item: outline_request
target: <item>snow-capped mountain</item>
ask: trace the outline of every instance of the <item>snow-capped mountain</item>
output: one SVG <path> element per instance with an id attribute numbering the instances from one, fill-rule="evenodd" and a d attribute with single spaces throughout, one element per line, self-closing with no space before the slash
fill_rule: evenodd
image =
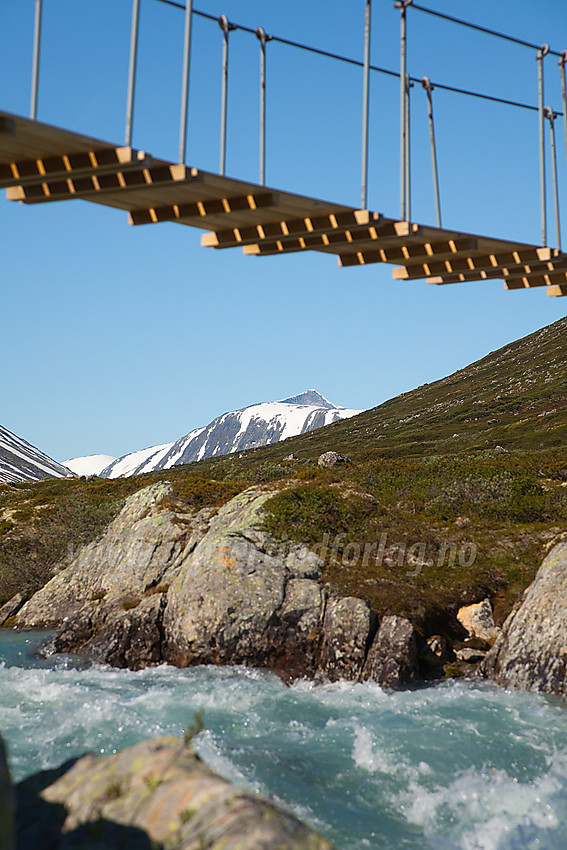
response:
<path id="1" fill-rule="evenodd" d="M 0 426 L 0 483 L 16 483 L 22 481 L 31 481 L 55 477 L 65 477 L 71 474 L 69 469 L 52 459 L 35 447 L 6 429 Z"/>
<path id="2" fill-rule="evenodd" d="M 97 455 L 84 456 L 62 461 L 63 465 L 79 476 L 87 476 L 94 475 L 99 476 L 102 470 L 118 459 L 113 456 L 102 454 Z"/>
<path id="3" fill-rule="evenodd" d="M 338 420 L 356 415 L 362 411 L 337 407 L 315 390 L 309 390 L 298 395 L 276 402 L 255 404 L 240 410 L 223 414 L 204 427 L 196 429 L 174 442 L 134 452 L 116 460 L 99 472 L 100 476 L 113 478 L 138 474 L 196 461 L 207 458 L 270 444 L 323 426 Z M 73 461 L 67 461 L 73 467 Z"/>

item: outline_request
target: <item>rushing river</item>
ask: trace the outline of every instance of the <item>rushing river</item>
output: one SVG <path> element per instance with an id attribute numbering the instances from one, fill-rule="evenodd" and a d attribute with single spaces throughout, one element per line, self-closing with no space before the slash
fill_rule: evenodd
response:
<path id="1" fill-rule="evenodd" d="M 304 681 L 288 688 L 273 675 L 244 668 L 201 667 L 184 671 L 165 666 L 136 672 L 81 665 L 65 656 L 36 661 L 31 654 L 40 636 L 0 631 L 0 728 L 8 744 L 11 766 L 16 780 L 90 750 L 107 755 L 143 739 L 166 734 L 182 735 L 200 708 L 204 709 L 205 730 L 195 739 L 195 747 L 208 764 L 227 778 L 279 801 L 346 850 L 366 848 L 458 850 L 565 850 L 567 846 L 567 711 L 557 702 L 537 695 L 503 691 L 485 683 L 446 682 L 430 688 L 390 694 L 371 684 L 314 686 Z"/>

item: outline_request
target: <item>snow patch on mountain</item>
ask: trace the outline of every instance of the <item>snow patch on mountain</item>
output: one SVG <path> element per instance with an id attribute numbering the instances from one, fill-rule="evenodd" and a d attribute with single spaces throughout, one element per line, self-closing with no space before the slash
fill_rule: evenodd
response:
<path id="1" fill-rule="evenodd" d="M 223 414 L 204 427 L 196 429 L 175 442 L 152 447 L 126 455 L 110 464 L 99 473 L 103 477 L 113 478 L 143 473 L 201 460 L 274 443 L 355 415 L 362 411 L 335 406 L 315 390 L 310 390 L 280 401 L 254 404 L 240 410 Z"/>
<path id="2" fill-rule="evenodd" d="M 65 477 L 71 474 L 68 468 L 54 460 L 26 441 L 0 426 L 0 483 L 16 483 L 22 481 L 33 481 L 53 477 L 58 478 Z"/>
<path id="3" fill-rule="evenodd" d="M 81 476 L 100 475 L 101 471 L 118 459 L 113 456 L 102 454 L 94 454 L 96 455 L 83 456 L 63 461 L 62 464 L 77 475 Z"/>

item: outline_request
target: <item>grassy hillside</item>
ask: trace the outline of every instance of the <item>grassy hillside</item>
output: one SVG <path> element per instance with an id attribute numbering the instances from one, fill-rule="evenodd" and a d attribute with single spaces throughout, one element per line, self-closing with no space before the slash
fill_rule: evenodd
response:
<path id="1" fill-rule="evenodd" d="M 250 484 L 292 479 L 295 486 L 273 497 L 265 526 L 273 535 L 317 547 L 326 561 L 324 581 L 341 592 L 362 596 L 379 612 L 394 611 L 409 616 L 426 634 L 449 629 L 447 611 L 490 595 L 500 620 L 531 580 L 550 542 L 567 528 L 567 374 L 567 318 L 492 354 L 447 378 L 406 393 L 356 417 L 275 445 L 125 480 L 59 480 L 0 487 L 0 602 L 22 587 L 28 593 L 43 582 L 79 545 L 100 533 L 128 493 L 157 479 L 172 481 L 175 501 L 197 507 L 219 504 Z M 348 454 L 352 463 L 326 470 L 317 468 L 317 456 L 330 449 Z M 297 460 L 283 460 L 293 451 Z"/>

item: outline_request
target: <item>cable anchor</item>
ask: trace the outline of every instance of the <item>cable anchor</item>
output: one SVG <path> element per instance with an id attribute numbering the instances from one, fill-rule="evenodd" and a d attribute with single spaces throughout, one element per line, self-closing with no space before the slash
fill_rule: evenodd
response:
<path id="1" fill-rule="evenodd" d="M 218 19 L 219 26 L 225 35 L 228 35 L 228 33 L 237 29 L 237 26 L 229 21 L 226 15 L 221 15 Z"/>

